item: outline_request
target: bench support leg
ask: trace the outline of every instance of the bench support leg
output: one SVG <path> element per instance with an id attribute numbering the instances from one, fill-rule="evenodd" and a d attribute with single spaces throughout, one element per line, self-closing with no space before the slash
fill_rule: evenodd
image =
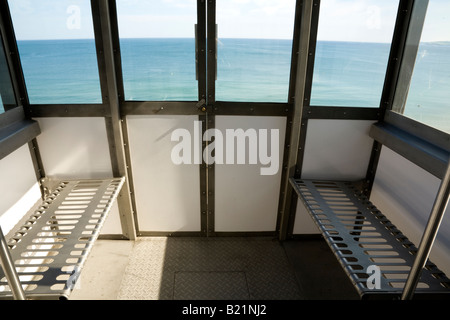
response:
<path id="1" fill-rule="evenodd" d="M 450 195 L 450 160 L 446 172 L 442 181 L 434 204 L 425 230 L 420 243 L 414 263 L 407 280 L 402 295 L 402 300 L 411 300 L 420 277 L 421 272 L 425 265 L 428 258 L 439 228 L 448 204 Z"/>
<path id="2" fill-rule="evenodd" d="M 15 300 L 25 300 L 25 296 L 24 291 L 20 283 L 19 277 L 16 270 L 10 254 L 8 246 L 0 226 L 0 256 L 1 264 L 3 268 L 7 281 Z"/>

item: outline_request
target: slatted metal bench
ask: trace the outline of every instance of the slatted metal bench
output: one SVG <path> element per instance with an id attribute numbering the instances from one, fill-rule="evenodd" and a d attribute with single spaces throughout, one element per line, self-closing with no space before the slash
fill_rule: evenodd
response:
<path id="1" fill-rule="evenodd" d="M 38 208 L 16 232 L 11 238 L 7 245 L 12 265 L 17 270 L 16 279 L 22 288 L 26 299 L 67 299 L 74 287 L 83 266 L 93 245 L 124 182 L 124 178 L 114 178 L 110 179 L 63 181 L 49 194 Z M 9 271 L 4 265 L 0 270 L 0 298 L 5 299 L 15 298 L 15 294 Z"/>
<path id="2" fill-rule="evenodd" d="M 411 241 L 376 208 L 358 189 L 354 183 L 348 182 L 306 180 L 290 178 L 290 183 L 301 200 L 337 259 L 348 276 L 362 299 L 379 298 L 400 298 L 418 250 Z M 420 279 L 415 291 L 415 295 L 424 296 L 430 294 L 434 297 L 441 296 L 450 297 L 450 279 L 429 260 L 422 271 Z"/>

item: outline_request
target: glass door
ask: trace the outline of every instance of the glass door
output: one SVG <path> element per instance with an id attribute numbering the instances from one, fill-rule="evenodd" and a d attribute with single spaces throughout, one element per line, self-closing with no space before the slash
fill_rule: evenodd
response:
<path id="1" fill-rule="evenodd" d="M 206 235 L 205 209 L 206 210 L 205 169 L 202 165 L 200 154 L 203 122 L 206 111 L 206 6 L 205 1 L 167 1 L 163 0 L 141 1 L 116 0 L 123 85 L 123 104 L 126 115 L 126 125 L 136 212 L 135 219 L 139 235 L 167 235 L 177 234 Z"/>
<path id="2" fill-rule="evenodd" d="M 279 195 L 285 146 L 285 135 L 289 103 L 293 35 L 296 0 L 255 2 L 203 1 L 133 1 L 117 0 L 117 11 L 123 82 L 123 94 L 136 211 L 136 221 L 139 235 L 170 234 L 184 234 L 210 236 L 239 232 L 275 233 L 277 229 Z"/>
<path id="3" fill-rule="evenodd" d="M 240 1 L 215 0 L 207 2 L 207 113 L 205 117 L 207 125 L 206 144 L 207 164 L 207 223 L 208 235 L 238 234 L 276 234 L 278 219 L 278 209 L 285 143 L 285 137 L 290 86 L 292 51 L 296 0 Z"/>

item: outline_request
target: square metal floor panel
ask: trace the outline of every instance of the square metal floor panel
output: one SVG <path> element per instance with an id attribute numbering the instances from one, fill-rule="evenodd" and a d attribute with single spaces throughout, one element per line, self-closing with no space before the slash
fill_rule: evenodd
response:
<path id="1" fill-rule="evenodd" d="M 174 300 L 189 300 L 193 297 L 202 300 L 244 300 L 249 299 L 249 295 L 245 272 L 232 271 L 228 272 L 216 272 L 212 271 L 208 272 L 175 272 L 174 291 Z"/>
<path id="2" fill-rule="evenodd" d="M 233 299 L 238 300 L 245 299 L 261 299 L 274 300 L 301 299 L 300 289 L 293 270 L 279 241 L 268 238 L 235 238 L 231 237 L 215 238 L 182 238 L 147 237 L 137 239 L 130 257 L 119 291 L 118 299 L 161 300 L 184 299 L 196 300 L 209 299 Z"/>

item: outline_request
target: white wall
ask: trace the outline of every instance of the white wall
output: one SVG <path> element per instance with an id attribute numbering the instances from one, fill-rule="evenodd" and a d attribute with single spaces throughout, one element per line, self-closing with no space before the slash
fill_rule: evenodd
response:
<path id="1" fill-rule="evenodd" d="M 45 171 L 47 176 L 51 177 L 67 179 L 80 179 L 103 178 L 111 177 L 112 170 L 104 117 L 102 118 L 39 118 L 37 120 L 41 128 L 41 133 L 37 138 L 38 143 Z"/>
<path id="2" fill-rule="evenodd" d="M 249 164 L 248 157 L 245 164 L 215 164 L 215 231 L 275 231 L 277 218 L 283 155 L 286 121 L 285 117 L 260 117 L 238 116 L 216 116 L 216 128 L 225 133 L 227 129 L 257 129 L 268 129 L 268 136 L 266 141 L 270 141 L 270 130 L 274 129 L 279 131 L 278 148 L 277 152 L 279 168 L 274 175 L 262 175 L 260 169 L 269 165 L 262 165 L 259 158 L 256 164 Z"/>
<path id="3" fill-rule="evenodd" d="M 111 157 L 110 156 L 105 123 L 104 118 L 92 118 L 88 117 L 74 118 L 59 118 L 37 118 L 41 129 L 41 133 L 37 138 L 38 143 L 46 176 L 58 179 L 89 179 L 108 178 L 112 177 Z M 117 203 L 115 203 L 101 231 L 102 234 L 122 234 L 119 214 Z"/>
<path id="4" fill-rule="evenodd" d="M 390 149 L 383 146 L 378 167 L 371 197 L 371 201 L 418 247 L 436 196 L 440 184 L 440 180 Z M 446 212 L 430 257 L 435 264 L 450 277 L 450 206 Z"/>
<path id="5" fill-rule="evenodd" d="M 127 116 L 127 122 L 133 179 L 137 211 L 139 231 L 153 232 L 200 231 L 200 178 L 199 164 L 183 164 L 177 165 L 172 162 L 171 156 L 172 148 L 179 143 L 171 140 L 171 134 L 176 129 L 185 129 L 189 131 L 193 139 L 194 135 L 194 121 L 198 120 L 198 116 Z"/>
<path id="6" fill-rule="evenodd" d="M 308 124 L 304 154 L 303 166 L 301 177 L 304 179 L 317 179 L 345 181 L 356 181 L 365 178 L 373 144 L 373 140 L 368 136 L 370 126 L 374 121 L 348 120 L 309 120 Z M 301 202 L 302 201 L 298 201 L 293 233 L 296 234 L 315 234 L 319 233 L 317 228 Z"/>
<path id="7" fill-rule="evenodd" d="M 41 197 L 39 185 L 36 180 L 36 177 L 28 145 L 24 145 L 6 157 L 0 160 L 0 193 L 2 196 L 0 203 L 0 223 L 3 232 L 6 236 L 16 225 Z"/>
<path id="8" fill-rule="evenodd" d="M 307 179 L 321 179 L 344 180 L 354 181 L 365 177 L 370 158 L 373 141 L 369 136 L 369 129 L 373 121 L 348 120 L 309 120 L 308 124 L 302 172 L 302 178 Z"/>

